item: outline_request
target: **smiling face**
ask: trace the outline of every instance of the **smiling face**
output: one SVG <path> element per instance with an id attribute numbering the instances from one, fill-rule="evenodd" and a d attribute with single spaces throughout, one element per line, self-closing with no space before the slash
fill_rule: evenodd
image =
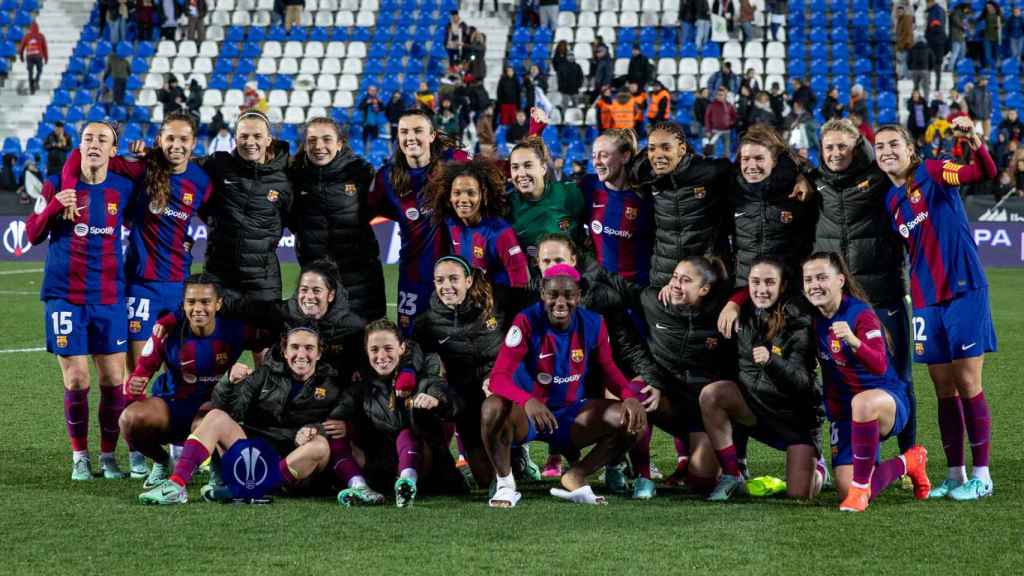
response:
<path id="1" fill-rule="evenodd" d="M 890 176 L 899 178 L 905 175 L 911 164 L 912 158 L 912 149 L 902 134 L 895 130 L 883 130 L 876 134 L 874 149 L 877 162 L 880 169 Z"/>
<path id="2" fill-rule="evenodd" d="M 297 292 L 297 298 L 299 306 L 303 313 L 312 318 L 319 319 L 323 317 L 333 301 L 336 295 L 335 291 L 330 289 L 326 281 L 318 272 L 306 272 L 301 276 Z"/>
<path id="3" fill-rule="evenodd" d="M 629 155 L 620 151 L 613 138 L 601 136 L 594 141 L 592 153 L 592 159 L 596 174 L 601 182 L 617 182 L 623 175 L 625 166 Z"/>
<path id="4" fill-rule="evenodd" d="M 215 322 L 215 315 L 221 309 L 222 299 L 218 296 L 214 286 L 206 284 L 190 284 L 186 287 L 183 299 L 183 308 L 192 332 L 196 334 L 207 334 L 212 332 Z"/>
<path id="5" fill-rule="evenodd" d="M 393 373 L 398 366 L 400 360 L 406 349 L 405 344 L 400 342 L 395 334 L 389 330 L 379 330 L 367 335 L 366 349 L 370 365 L 379 376 L 387 376 Z"/>
<path id="6" fill-rule="evenodd" d="M 265 159 L 267 151 L 271 145 L 272 139 L 268 125 L 262 120 L 258 118 L 244 118 L 237 123 L 236 130 L 236 147 L 239 155 L 242 159 L 254 162 L 261 162 Z"/>
<path id="7" fill-rule="evenodd" d="M 544 279 L 540 295 L 550 323 L 557 329 L 565 329 L 570 323 L 574 312 L 580 301 L 580 290 L 576 282 L 565 276 Z"/>
<path id="8" fill-rule="evenodd" d="M 436 134 L 431 123 L 426 117 L 419 115 L 411 115 L 400 118 L 398 125 L 398 133 L 399 147 L 411 166 L 423 166 L 430 162 L 430 146 L 436 138 Z"/>
<path id="9" fill-rule="evenodd" d="M 434 275 L 434 287 L 439 298 L 444 305 L 453 309 L 465 301 L 466 295 L 473 282 L 473 278 L 467 275 L 465 269 L 456 262 L 443 261 L 435 266 Z"/>
<path id="10" fill-rule="evenodd" d="M 342 148 L 342 143 L 334 126 L 324 123 L 315 123 L 307 127 L 304 145 L 307 157 L 315 166 L 324 166 L 330 163 Z"/>
<path id="11" fill-rule="evenodd" d="M 676 136 L 667 131 L 659 130 L 650 134 L 647 147 L 647 155 L 655 174 L 659 176 L 671 173 L 678 165 L 686 153 L 686 147 Z"/>
<path id="12" fill-rule="evenodd" d="M 469 225 L 476 225 L 481 219 L 480 212 L 482 196 L 480 183 L 473 176 L 458 176 L 452 182 L 450 198 L 450 203 L 455 212 L 456 216 Z"/>
<path id="13" fill-rule="evenodd" d="M 850 165 L 853 159 L 856 143 L 856 139 L 853 135 L 837 130 L 833 130 L 825 133 L 822 137 L 822 149 L 825 163 L 829 170 L 835 173 L 839 173 L 845 171 Z"/>
<path id="14" fill-rule="evenodd" d="M 683 261 L 676 266 L 669 282 L 669 299 L 672 305 L 694 307 L 699 306 L 704 297 L 709 293 L 710 286 L 704 282 L 703 276 L 697 268 L 689 262 Z"/>
<path id="15" fill-rule="evenodd" d="M 547 167 L 534 150 L 525 147 L 514 150 L 510 158 L 510 168 L 513 185 L 520 194 L 532 198 L 540 198 L 543 194 Z"/>
<path id="16" fill-rule="evenodd" d="M 576 259 L 572 251 L 564 242 L 550 240 L 541 243 L 538 247 L 537 258 L 538 266 L 542 274 L 549 268 L 558 264 L 567 264 L 575 267 L 576 263 Z"/>
<path id="17" fill-rule="evenodd" d="M 762 263 L 751 268 L 748 278 L 748 288 L 752 303 L 759 309 L 769 309 L 777 302 L 784 287 L 781 271 L 774 265 Z"/>
<path id="18" fill-rule="evenodd" d="M 767 147 L 757 144 L 743 144 L 740 149 L 740 155 L 741 173 L 745 181 L 752 184 L 764 181 L 770 176 L 771 172 L 775 165 L 775 159 L 771 152 Z"/>
<path id="19" fill-rule="evenodd" d="M 86 170 L 97 170 L 106 167 L 109 163 L 110 159 L 116 155 L 117 151 L 114 132 L 112 128 L 104 124 L 98 123 L 89 123 L 83 131 L 79 148 L 82 155 L 82 168 Z"/>
<path id="20" fill-rule="evenodd" d="M 803 266 L 803 288 L 805 296 L 810 303 L 822 311 L 833 311 L 838 308 L 842 298 L 845 281 L 845 277 L 836 270 L 827 259 L 816 259 L 806 262 Z"/>
<path id="21" fill-rule="evenodd" d="M 176 120 L 162 126 L 158 139 L 158 145 L 171 167 L 171 171 L 175 173 L 181 173 L 186 170 L 195 145 L 195 136 L 191 126 L 188 122 Z"/>
<path id="22" fill-rule="evenodd" d="M 294 379 L 301 381 L 305 381 L 315 373 L 316 365 L 321 355 L 319 343 L 319 337 L 315 334 L 306 330 L 297 330 L 288 335 L 284 347 L 284 356 Z"/>

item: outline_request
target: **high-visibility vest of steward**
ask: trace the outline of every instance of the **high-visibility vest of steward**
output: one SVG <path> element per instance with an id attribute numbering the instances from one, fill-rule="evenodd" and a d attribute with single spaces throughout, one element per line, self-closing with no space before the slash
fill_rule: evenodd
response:
<path id="1" fill-rule="evenodd" d="M 647 112 L 647 117 L 652 123 L 655 122 L 667 121 L 671 116 L 671 95 L 667 89 L 662 88 L 661 90 L 650 94 Z M 662 105 L 664 105 L 664 114 L 659 116 L 659 112 Z"/>
<path id="2" fill-rule="evenodd" d="M 608 112 L 610 119 L 610 128 L 615 129 L 631 129 L 635 127 L 636 123 L 636 105 L 631 99 L 623 103 L 617 100 L 613 101 L 608 108 Z"/>

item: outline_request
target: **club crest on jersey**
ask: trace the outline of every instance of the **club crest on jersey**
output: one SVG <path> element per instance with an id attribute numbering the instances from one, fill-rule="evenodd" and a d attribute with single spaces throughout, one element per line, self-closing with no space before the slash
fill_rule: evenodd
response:
<path id="1" fill-rule="evenodd" d="M 717 348 L 719 343 L 718 338 L 714 337 L 707 337 L 705 343 L 706 349 L 713 350 Z"/>
<path id="2" fill-rule="evenodd" d="M 919 189 L 914 189 L 908 192 L 908 196 L 911 203 L 919 203 L 922 199 L 922 194 Z"/>
<path id="3" fill-rule="evenodd" d="M 551 384 L 552 380 L 552 375 L 547 373 L 542 372 L 537 374 L 537 382 L 542 385 L 547 386 Z"/>
<path id="4" fill-rule="evenodd" d="M 267 194 L 267 200 L 272 203 L 276 203 L 279 198 L 279 192 L 276 190 L 270 189 Z"/>
<path id="5" fill-rule="evenodd" d="M 357 188 L 355 184 L 351 183 L 346 183 L 343 188 L 343 193 L 348 196 L 355 196 L 357 192 Z"/>
<path id="6" fill-rule="evenodd" d="M 107 211 L 109 215 L 117 215 L 118 211 L 118 207 L 117 203 L 107 203 Z"/>
<path id="7" fill-rule="evenodd" d="M 695 198 L 700 199 L 704 199 L 706 196 L 706 191 L 705 187 L 696 187 L 694 190 L 694 194 Z"/>
<path id="8" fill-rule="evenodd" d="M 56 346 L 59 348 L 63 348 L 67 347 L 68 340 L 66 335 L 58 335 L 56 338 Z"/>
<path id="9" fill-rule="evenodd" d="M 836 339 L 832 339 L 830 342 L 830 348 L 833 353 L 839 353 L 841 350 L 841 344 L 840 340 Z"/>
<path id="10" fill-rule="evenodd" d="M 923 342 L 916 342 L 915 345 L 915 354 L 918 355 L 923 355 L 925 351 Z"/>
<path id="11" fill-rule="evenodd" d="M 782 353 L 782 348 L 774 344 L 771 348 L 771 353 L 775 355 L 781 355 Z"/>
<path id="12" fill-rule="evenodd" d="M 497 327 L 497 321 L 495 316 L 490 316 L 485 322 L 485 326 L 488 331 L 494 331 Z"/>
<path id="13" fill-rule="evenodd" d="M 406 218 L 411 221 L 415 221 L 419 219 L 420 215 L 420 211 L 417 208 L 413 207 L 406 209 L 405 214 Z"/>
<path id="14" fill-rule="evenodd" d="M 634 207 L 630 207 L 626 206 L 624 214 L 626 219 L 629 220 L 635 220 L 638 215 L 638 209 Z"/>
<path id="15" fill-rule="evenodd" d="M 789 211 L 781 211 L 780 219 L 782 223 L 787 224 L 792 222 L 793 218 L 793 213 Z"/>
<path id="16" fill-rule="evenodd" d="M 322 400 L 326 398 L 327 392 L 325 388 L 321 387 L 316 387 L 314 390 L 314 399 L 318 400 Z"/>
<path id="17" fill-rule="evenodd" d="M 140 333 L 142 326 L 140 320 L 131 320 L 129 323 L 129 331 L 132 333 Z"/>
<path id="18" fill-rule="evenodd" d="M 584 353 L 583 349 L 573 349 L 571 352 L 571 357 L 572 361 L 578 363 L 583 361 L 584 357 Z"/>
<path id="19" fill-rule="evenodd" d="M 473 254 L 474 258 L 483 258 L 484 256 L 484 248 L 481 246 L 474 246 L 473 249 Z"/>
<path id="20" fill-rule="evenodd" d="M 857 189 L 859 190 L 863 190 L 861 191 L 868 189 L 870 186 L 870 179 L 866 179 L 857 184 Z"/>
<path id="21" fill-rule="evenodd" d="M 182 196 L 182 203 L 188 206 L 191 206 L 193 202 L 193 194 L 189 192 L 185 192 Z"/>

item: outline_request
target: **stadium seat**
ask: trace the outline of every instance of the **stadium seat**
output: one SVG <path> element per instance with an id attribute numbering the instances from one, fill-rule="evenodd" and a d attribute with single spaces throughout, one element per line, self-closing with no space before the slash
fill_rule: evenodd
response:
<path id="1" fill-rule="evenodd" d="M 720 71 L 720 61 L 716 58 L 702 58 L 700 65 L 700 74 L 709 74 Z"/>
<path id="2" fill-rule="evenodd" d="M 722 51 L 722 58 L 742 58 L 743 54 L 743 50 L 742 46 L 739 42 L 730 40 L 724 44 Z"/>
<path id="3" fill-rule="evenodd" d="M 256 72 L 259 74 L 266 74 L 264 75 L 275 74 L 277 71 L 277 67 L 276 60 L 272 58 L 261 58 L 258 63 Z"/>
<path id="4" fill-rule="evenodd" d="M 674 58 L 663 58 L 658 61 L 657 74 L 659 75 L 675 75 L 677 72 L 677 64 Z"/>
<path id="5" fill-rule="evenodd" d="M 678 74 L 687 74 L 696 75 L 700 73 L 698 61 L 694 58 L 683 58 L 679 61 L 678 70 Z"/>
<path id="6" fill-rule="evenodd" d="M 263 44 L 262 56 L 268 58 L 280 58 L 283 54 L 283 50 L 281 44 L 276 41 L 268 41 Z"/>
<path id="7" fill-rule="evenodd" d="M 295 58 L 283 57 L 278 63 L 278 69 L 276 73 L 286 75 L 295 75 L 298 71 L 298 62 Z"/>
<path id="8" fill-rule="evenodd" d="M 350 108 L 354 105 L 352 92 L 343 90 L 339 90 L 334 96 L 333 105 L 336 108 Z"/>
<path id="9" fill-rule="evenodd" d="M 302 42 L 295 41 L 289 41 L 284 45 L 283 57 L 302 58 L 304 51 Z"/>
<path id="10" fill-rule="evenodd" d="M 353 12 L 343 10 L 338 12 L 335 19 L 335 26 L 341 28 L 349 28 L 355 25 L 355 21 Z"/>
<path id="11" fill-rule="evenodd" d="M 366 50 L 366 46 L 364 42 L 352 42 L 348 45 L 348 49 L 347 56 L 350 58 L 357 58 L 361 59 L 366 57 L 367 53 Z"/>

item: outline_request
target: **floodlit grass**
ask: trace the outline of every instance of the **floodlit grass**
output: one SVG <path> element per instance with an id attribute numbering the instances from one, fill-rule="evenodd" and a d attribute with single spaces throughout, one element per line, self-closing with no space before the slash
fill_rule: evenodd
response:
<path id="1" fill-rule="evenodd" d="M 44 352 L 0 353 L 0 553 L 6 574 L 354 574 L 571 573 L 872 574 L 1020 573 L 1024 535 L 1024 505 L 1019 478 L 1024 474 L 1024 434 L 1017 422 L 1024 400 L 1015 360 L 1022 351 L 1024 274 L 1016 270 L 990 270 L 989 277 L 1001 352 L 987 358 L 985 388 L 992 407 L 994 497 L 978 503 L 914 502 L 910 492 L 893 487 L 863 515 L 839 514 L 835 493 L 824 493 L 814 504 L 741 498 L 724 505 L 708 505 L 680 491 L 660 490 L 657 498 L 644 504 L 614 497 L 606 508 L 582 508 L 556 501 L 545 493 L 552 482 L 524 486 L 524 499 L 515 510 L 489 510 L 481 490 L 465 497 L 422 497 L 413 508 L 342 509 L 331 500 L 277 500 L 270 506 L 238 506 L 195 503 L 170 509 L 143 507 L 136 500 L 141 481 L 69 481 L 70 455 L 63 422 L 60 374 L 56 360 Z M 44 346 L 42 308 L 37 296 L 41 272 L 10 273 L 41 266 L 25 262 L 0 264 L 0 351 Z M 938 482 L 946 469 L 935 421 L 935 401 L 924 369 L 915 369 L 921 418 L 918 438 L 931 450 L 930 476 Z M 751 469 L 756 474 L 782 475 L 782 456 L 751 441 Z M 667 474 L 674 464 L 674 450 L 666 434 L 655 435 L 654 460 Z M 294 287 L 296 267 L 286 267 L 285 292 Z M 389 302 L 394 302 L 394 269 L 388 268 Z M 542 445 L 533 447 L 534 459 L 541 463 L 547 454 Z M 98 428 L 92 415 L 91 440 L 98 450 Z M 94 415 L 99 395 L 92 394 L 91 409 Z M 896 449 L 893 441 L 885 446 L 887 455 Z"/>

